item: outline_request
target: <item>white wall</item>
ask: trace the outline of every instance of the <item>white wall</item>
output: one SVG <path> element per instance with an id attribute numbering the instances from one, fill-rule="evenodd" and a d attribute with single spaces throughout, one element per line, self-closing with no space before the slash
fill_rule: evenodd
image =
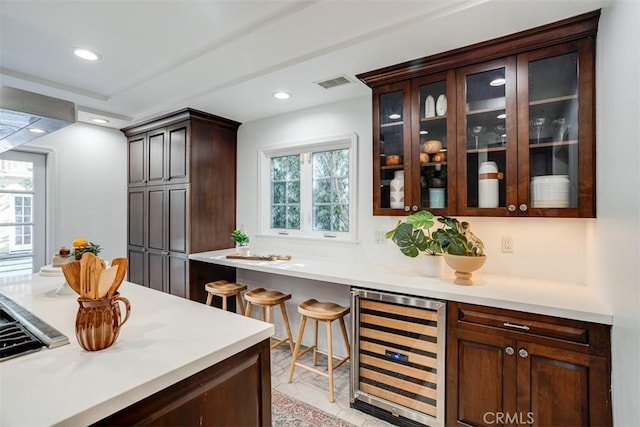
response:
<path id="1" fill-rule="evenodd" d="M 115 257 L 126 256 L 127 190 L 127 148 L 125 136 L 119 130 L 77 123 L 20 147 L 25 150 L 34 149 L 45 149 L 49 154 L 48 167 L 53 168 L 48 175 L 51 179 L 48 185 L 51 208 L 47 215 L 50 239 L 48 243 L 46 259 L 51 260 L 52 255 L 62 246 L 70 247 L 74 238 L 83 237 L 102 246 L 101 257 L 109 260 Z"/>
<path id="2" fill-rule="evenodd" d="M 604 297 L 612 302 L 614 317 L 612 336 L 614 425 L 622 427 L 640 426 L 640 409 L 637 404 L 640 393 L 640 156 L 640 64 L 640 3 L 634 0 L 618 1 L 603 11 L 599 26 L 597 60 L 597 204 L 598 217 L 593 232 L 593 252 L 589 264 L 593 266 L 591 285 L 597 288 Z"/>
<path id="3" fill-rule="evenodd" d="M 421 259 L 411 259 L 403 256 L 395 245 L 388 241 L 383 244 L 375 244 L 375 234 L 377 230 L 387 231 L 394 227 L 398 217 L 373 217 L 372 211 L 372 143 L 371 98 L 368 96 L 244 124 L 240 128 L 238 136 L 238 203 L 237 224 L 244 225 L 252 240 L 251 245 L 254 249 L 274 253 L 304 254 L 338 258 L 344 260 L 406 265 L 420 263 Z M 257 213 L 258 209 L 255 190 L 258 186 L 257 165 L 257 148 L 266 145 L 352 132 L 359 134 L 358 179 L 358 245 L 315 242 L 287 241 L 281 238 L 257 238 Z M 475 233 L 483 239 L 487 250 L 488 260 L 480 272 L 473 274 L 495 274 L 565 281 L 582 284 L 586 282 L 586 253 L 588 230 L 595 220 L 516 218 L 503 219 L 474 217 L 465 219 L 470 222 Z M 514 237 L 515 253 L 509 254 L 500 252 L 502 234 Z"/>

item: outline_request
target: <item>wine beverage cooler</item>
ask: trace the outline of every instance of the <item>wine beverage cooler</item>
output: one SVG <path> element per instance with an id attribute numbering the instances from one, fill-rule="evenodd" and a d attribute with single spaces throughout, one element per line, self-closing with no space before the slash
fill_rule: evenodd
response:
<path id="1" fill-rule="evenodd" d="M 444 426 L 446 303 L 441 301 L 354 288 L 351 293 L 352 303 L 352 333 L 353 341 L 351 359 L 352 364 L 350 389 L 351 405 L 355 408 L 397 425 L 414 426 L 421 425 Z"/>

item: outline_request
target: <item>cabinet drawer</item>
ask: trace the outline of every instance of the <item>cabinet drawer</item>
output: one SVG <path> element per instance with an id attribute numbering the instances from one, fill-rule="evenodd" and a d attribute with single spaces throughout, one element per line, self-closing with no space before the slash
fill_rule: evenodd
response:
<path id="1" fill-rule="evenodd" d="M 565 343 L 571 347 L 575 346 L 591 353 L 600 354 L 607 354 L 610 347 L 608 326 L 561 318 L 467 304 L 451 303 L 450 312 L 450 326 L 465 329 L 503 331 L 500 333 L 513 334 L 515 339 L 520 335 L 526 335 L 527 339 L 533 338 L 550 339 L 558 343 Z"/>

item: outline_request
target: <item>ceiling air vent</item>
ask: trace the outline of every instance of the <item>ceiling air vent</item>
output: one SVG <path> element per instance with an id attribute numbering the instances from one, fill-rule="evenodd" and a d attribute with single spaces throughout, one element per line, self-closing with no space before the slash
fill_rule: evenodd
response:
<path id="1" fill-rule="evenodd" d="M 322 81 L 318 81 L 314 83 L 316 83 L 325 89 L 329 89 L 338 86 L 346 84 L 353 83 L 352 82 L 347 76 L 343 75 L 336 77 Z"/>

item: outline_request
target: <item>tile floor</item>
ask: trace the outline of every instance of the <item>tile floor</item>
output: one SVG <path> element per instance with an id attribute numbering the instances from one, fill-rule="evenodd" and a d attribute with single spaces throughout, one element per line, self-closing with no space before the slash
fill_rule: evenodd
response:
<path id="1" fill-rule="evenodd" d="M 321 410 L 357 426 L 366 427 L 382 427 L 391 426 L 391 424 L 370 416 L 360 411 L 349 408 L 349 362 L 345 363 L 334 372 L 335 392 L 335 403 L 330 403 L 328 397 L 328 379 L 303 369 L 296 368 L 292 383 L 287 383 L 291 360 L 291 351 L 287 345 L 281 345 L 271 351 L 271 368 L 272 388 L 316 407 Z M 319 354 L 317 369 L 326 371 L 326 356 Z M 306 364 L 311 364 L 313 352 L 309 352 L 298 359 Z"/>

